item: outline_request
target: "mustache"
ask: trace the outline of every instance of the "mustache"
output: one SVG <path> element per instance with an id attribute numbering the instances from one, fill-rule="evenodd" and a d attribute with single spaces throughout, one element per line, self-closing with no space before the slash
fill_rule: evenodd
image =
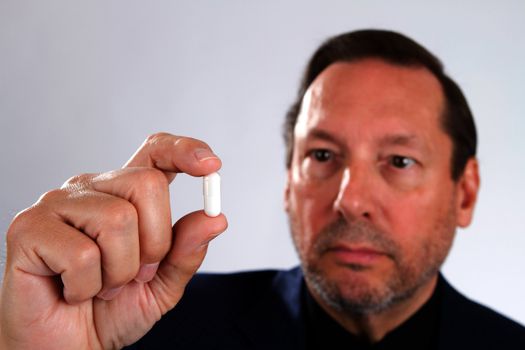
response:
<path id="1" fill-rule="evenodd" d="M 320 255 L 326 252 L 338 244 L 345 243 L 349 245 L 365 245 L 381 252 L 388 256 L 393 260 L 397 260 L 400 250 L 395 241 L 389 238 L 387 234 L 365 221 L 360 221 L 348 222 L 344 217 L 339 217 L 338 219 L 324 227 L 319 233 L 313 247 L 315 252 Z"/>

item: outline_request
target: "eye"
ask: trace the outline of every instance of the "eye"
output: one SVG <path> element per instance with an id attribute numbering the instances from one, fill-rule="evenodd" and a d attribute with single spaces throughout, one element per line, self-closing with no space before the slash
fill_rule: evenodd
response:
<path id="1" fill-rule="evenodd" d="M 331 150 L 328 148 L 310 148 L 306 153 L 301 165 L 302 174 L 308 179 L 315 180 L 324 180 L 335 174 L 340 167 L 341 161 L 341 156 L 335 150 Z"/>
<path id="2" fill-rule="evenodd" d="M 310 152 L 310 154 L 316 161 L 321 162 L 326 162 L 332 159 L 333 157 L 333 153 L 330 151 L 326 149 L 315 149 Z"/>
<path id="3" fill-rule="evenodd" d="M 393 167 L 400 169 L 405 169 L 411 167 L 417 162 L 413 159 L 408 157 L 396 155 L 391 157 L 390 162 Z"/>

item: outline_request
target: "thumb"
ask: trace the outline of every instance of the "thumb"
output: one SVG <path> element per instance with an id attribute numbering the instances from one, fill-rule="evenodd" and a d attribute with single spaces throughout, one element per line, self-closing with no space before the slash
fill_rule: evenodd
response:
<path id="1" fill-rule="evenodd" d="M 216 217 L 209 217 L 201 210 L 186 215 L 177 221 L 173 228 L 173 243 L 171 249 L 161 263 L 154 279 L 149 282 L 151 290 L 162 309 L 162 313 L 164 313 L 173 307 L 181 298 L 186 285 L 199 268 L 206 254 L 208 243 L 222 232 L 226 230 L 228 224 L 225 216 L 222 214 Z"/>

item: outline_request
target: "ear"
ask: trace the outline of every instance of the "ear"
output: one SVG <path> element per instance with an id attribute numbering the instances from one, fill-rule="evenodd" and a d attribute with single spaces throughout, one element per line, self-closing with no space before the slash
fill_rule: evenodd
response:
<path id="1" fill-rule="evenodd" d="M 467 163 L 463 174 L 457 183 L 457 200 L 456 204 L 457 224 L 460 227 L 467 227 L 471 223 L 479 189 L 480 183 L 478 165 L 478 161 L 474 158 L 470 158 Z"/>
<path id="2" fill-rule="evenodd" d="M 286 182 L 284 190 L 284 208 L 286 212 L 289 212 L 290 202 L 290 191 L 291 175 L 291 171 L 289 167 L 287 170 Z"/>

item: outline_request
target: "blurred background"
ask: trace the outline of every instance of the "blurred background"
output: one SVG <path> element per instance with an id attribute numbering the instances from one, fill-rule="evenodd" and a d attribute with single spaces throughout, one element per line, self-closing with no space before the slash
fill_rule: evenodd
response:
<path id="1" fill-rule="evenodd" d="M 326 37 L 346 31 L 370 27 L 397 30 L 417 40 L 442 59 L 449 73 L 462 86 L 477 120 L 482 187 L 473 226 L 460 231 L 443 273 L 463 293 L 525 324 L 525 277 L 523 206 L 525 170 L 525 101 L 523 95 L 525 76 L 525 1 L 401 1 L 353 0 L 294 1 L 198 0 L 176 1 L 56 1 L 0 0 L 0 229 L 2 263 L 5 258 L 4 233 L 15 214 L 35 202 L 42 193 L 59 186 L 71 176 L 80 173 L 105 171 L 121 167 L 148 135 L 160 131 L 195 137 L 206 141 L 223 160 L 223 208 L 229 219 L 229 230 L 213 242 L 201 271 L 231 271 L 265 268 L 287 268 L 297 264 L 282 203 L 285 172 L 281 126 L 285 112 L 296 93 L 299 77 L 309 56 Z M 180 174 L 170 189 L 174 219 L 202 207 L 201 180 Z"/>

